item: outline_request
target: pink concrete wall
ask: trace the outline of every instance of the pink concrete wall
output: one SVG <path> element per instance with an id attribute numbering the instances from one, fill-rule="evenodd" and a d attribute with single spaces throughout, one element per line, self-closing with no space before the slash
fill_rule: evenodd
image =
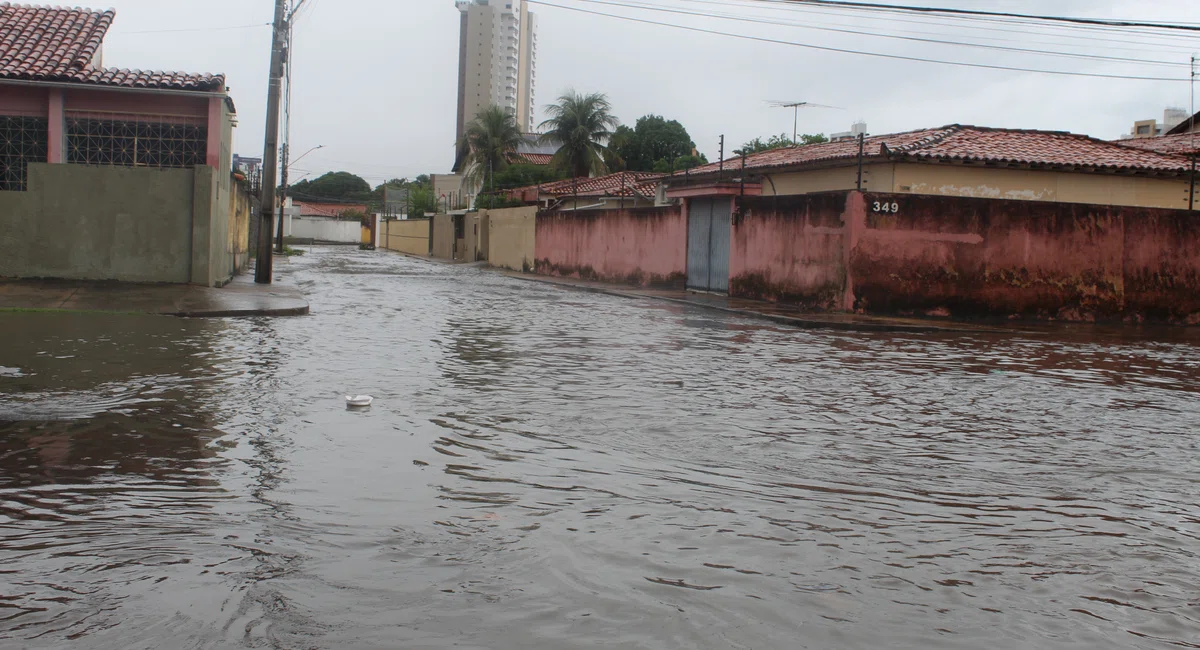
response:
<path id="1" fill-rule="evenodd" d="M 617 210 L 586 210 L 575 212 L 551 212 L 539 214 L 536 221 L 535 262 L 536 273 L 541 274 L 644 285 L 665 285 L 682 287 L 686 279 L 687 221 L 682 209 L 677 207 Z"/>
<path id="2" fill-rule="evenodd" d="M 1114 319 L 1124 311 L 1122 288 L 1124 233 L 1123 208 L 1102 206 L 926 196 L 866 195 L 862 209 L 865 226 L 852 250 L 850 267 L 857 310 L 939 315 L 1013 317 L 1076 320 Z M 899 208 L 899 212 L 875 212 L 876 202 Z"/>
<path id="3" fill-rule="evenodd" d="M 21 85 L 2 85 L 0 89 L 0 114 L 44 117 L 48 115 L 48 89 Z"/>
<path id="4" fill-rule="evenodd" d="M 184 117 L 208 120 L 210 97 L 199 93 L 196 97 L 182 95 L 157 93 L 150 91 L 144 93 L 81 88 L 73 89 L 65 90 L 65 103 L 67 111 L 122 113 L 133 115 L 150 115 L 164 117 Z"/>
<path id="5" fill-rule="evenodd" d="M 1125 237 L 1123 252 L 1123 286 L 1126 310 L 1137 320 L 1179 322 L 1200 326 L 1200 218 L 1200 213 L 1183 211 L 1126 209 L 1124 217 Z"/>
<path id="6" fill-rule="evenodd" d="M 746 200 L 731 232 L 730 271 L 730 293 L 735 296 L 799 304 L 818 309 L 841 309 L 846 281 L 844 252 L 846 231 L 842 218 L 847 199 L 846 194 L 818 194 L 814 195 L 777 197 L 761 200 Z"/>
<path id="7" fill-rule="evenodd" d="M 842 192 L 791 197 L 744 198 L 733 231 L 731 257 L 731 295 L 795 303 L 817 308 L 914 315 L 1086 321 L 1141 320 L 1200 324 L 1200 218 L 1186 211 L 967 198 Z"/>

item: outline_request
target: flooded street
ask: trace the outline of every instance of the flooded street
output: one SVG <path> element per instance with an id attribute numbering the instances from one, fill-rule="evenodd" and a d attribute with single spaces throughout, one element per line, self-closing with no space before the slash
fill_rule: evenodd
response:
<path id="1" fill-rule="evenodd" d="M 1200 339 L 1194 331 L 1128 332 L 1082 330 L 1029 334 L 900 334 L 804 331 L 682 305 L 571 291 L 479 270 L 344 248 L 319 248 L 280 267 L 309 295 L 312 316 L 280 319 L 192 320 L 143 316 L 45 313 L 0 313 L 0 647 L 175 648 L 1197 648 L 1200 644 Z M 347 411 L 344 394 L 374 395 L 367 411 Z"/>

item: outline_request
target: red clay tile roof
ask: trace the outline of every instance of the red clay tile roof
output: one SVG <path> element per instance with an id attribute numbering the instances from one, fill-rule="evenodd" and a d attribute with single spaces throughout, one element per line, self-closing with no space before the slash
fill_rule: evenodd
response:
<path id="1" fill-rule="evenodd" d="M 1093 169 L 1177 172 L 1186 168 L 1189 162 L 1177 156 L 1135 149 L 1086 136 L 1060 132 L 1004 129 L 957 125 L 865 138 L 865 157 L 873 159 L 1004 163 Z M 772 150 L 746 156 L 745 169 L 752 170 L 803 166 L 828 161 L 855 159 L 858 154 L 858 140 L 843 140 L 834 142 Z M 736 173 L 742 168 L 742 157 L 725 160 L 725 173 Z M 688 175 L 712 174 L 718 171 L 718 163 L 690 169 Z"/>
<path id="2" fill-rule="evenodd" d="M 1170 135 L 1148 138 L 1142 138 L 1113 141 L 1115 143 L 1123 146 L 1166 154 L 1179 155 L 1190 155 L 1200 153 L 1200 133 L 1186 133 L 1175 135 Z"/>
<path id="3" fill-rule="evenodd" d="M 23 5 L 0 1 L 0 79 L 12 79 L 75 83 L 136 88 L 154 88 L 205 91 L 223 91 L 226 79 L 221 75 L 99 68 L 93 67 L 93 61 L 115 16 L 114 10 L 99 12 L 86 9 Z"/>
<path id="4" fill-rule="evenodd" d="M 618 197 L 652 197 L 656 195 L 658 183 L 666 174 L 643 172 L 619 172 L 613 174 L 592 178 L 569 179 L 541 185 L 539 190 L 543 195 L 560 196 L 569 196 L 573 195 L 593 197 L 607 196 Z M 535 187 L 521 189 L 537 189 Z"/>
<path id="5" fill-rule="evenodd" d="M 516 164 L 550 165 L 553 158 L 553 154 L 526 153 L 512 153 L 507 156 L 509 163 Z"/>
<path id="6" fill-rule="evenodd" d="M 367 212 L 367 206 L 360 204 L 325 203 L 315 202 L 294 201 L 294 205 L 300 209 L 300 216 L 340 217 L 350 212 Z"/>

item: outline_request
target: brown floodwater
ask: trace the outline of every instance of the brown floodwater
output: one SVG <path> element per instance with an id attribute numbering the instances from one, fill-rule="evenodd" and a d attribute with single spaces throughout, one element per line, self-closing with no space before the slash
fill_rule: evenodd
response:
<path id="1" fill-rule="evenodd" d="M 1151 648 L 1200 647 L 1200 336 L 1189 330 L 1043 329 L 1034 333 L 900 334 L 801 331 L 704 309 L 563 290 L 482 271 L 351 249 L 319 248 L 283 268 L 310 296 L 312 316 L 288 319 L 199 320 L 113 315 L 0 313 L 0 647 L 31 648 Z M 346 410 L 346 393 L 374 395 L 369 411 Z"/>

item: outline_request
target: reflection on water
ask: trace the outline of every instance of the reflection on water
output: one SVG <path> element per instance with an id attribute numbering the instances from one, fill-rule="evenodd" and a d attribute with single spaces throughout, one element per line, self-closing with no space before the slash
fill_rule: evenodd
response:
<path id="1" fill-rule="evenodd" d="M 563 291 L 470 269 L 346 249 L 318 249 L 284 267 L 312 296 L 311 318 L 216 321 L 50 314 L 0 314 L 0 359 L 0 637 L 20 647 L 174 648 L 249 647 L 646 647 L 1154 648 L 1200 646 L 1198 435 L 1196 334 L 1189 331 L 1046 330 L 1029 334 L 915 335 L 803 332 L 680 306 Z M 370 411 L 346 411 L 343 394 L 374 394 Z"/>

